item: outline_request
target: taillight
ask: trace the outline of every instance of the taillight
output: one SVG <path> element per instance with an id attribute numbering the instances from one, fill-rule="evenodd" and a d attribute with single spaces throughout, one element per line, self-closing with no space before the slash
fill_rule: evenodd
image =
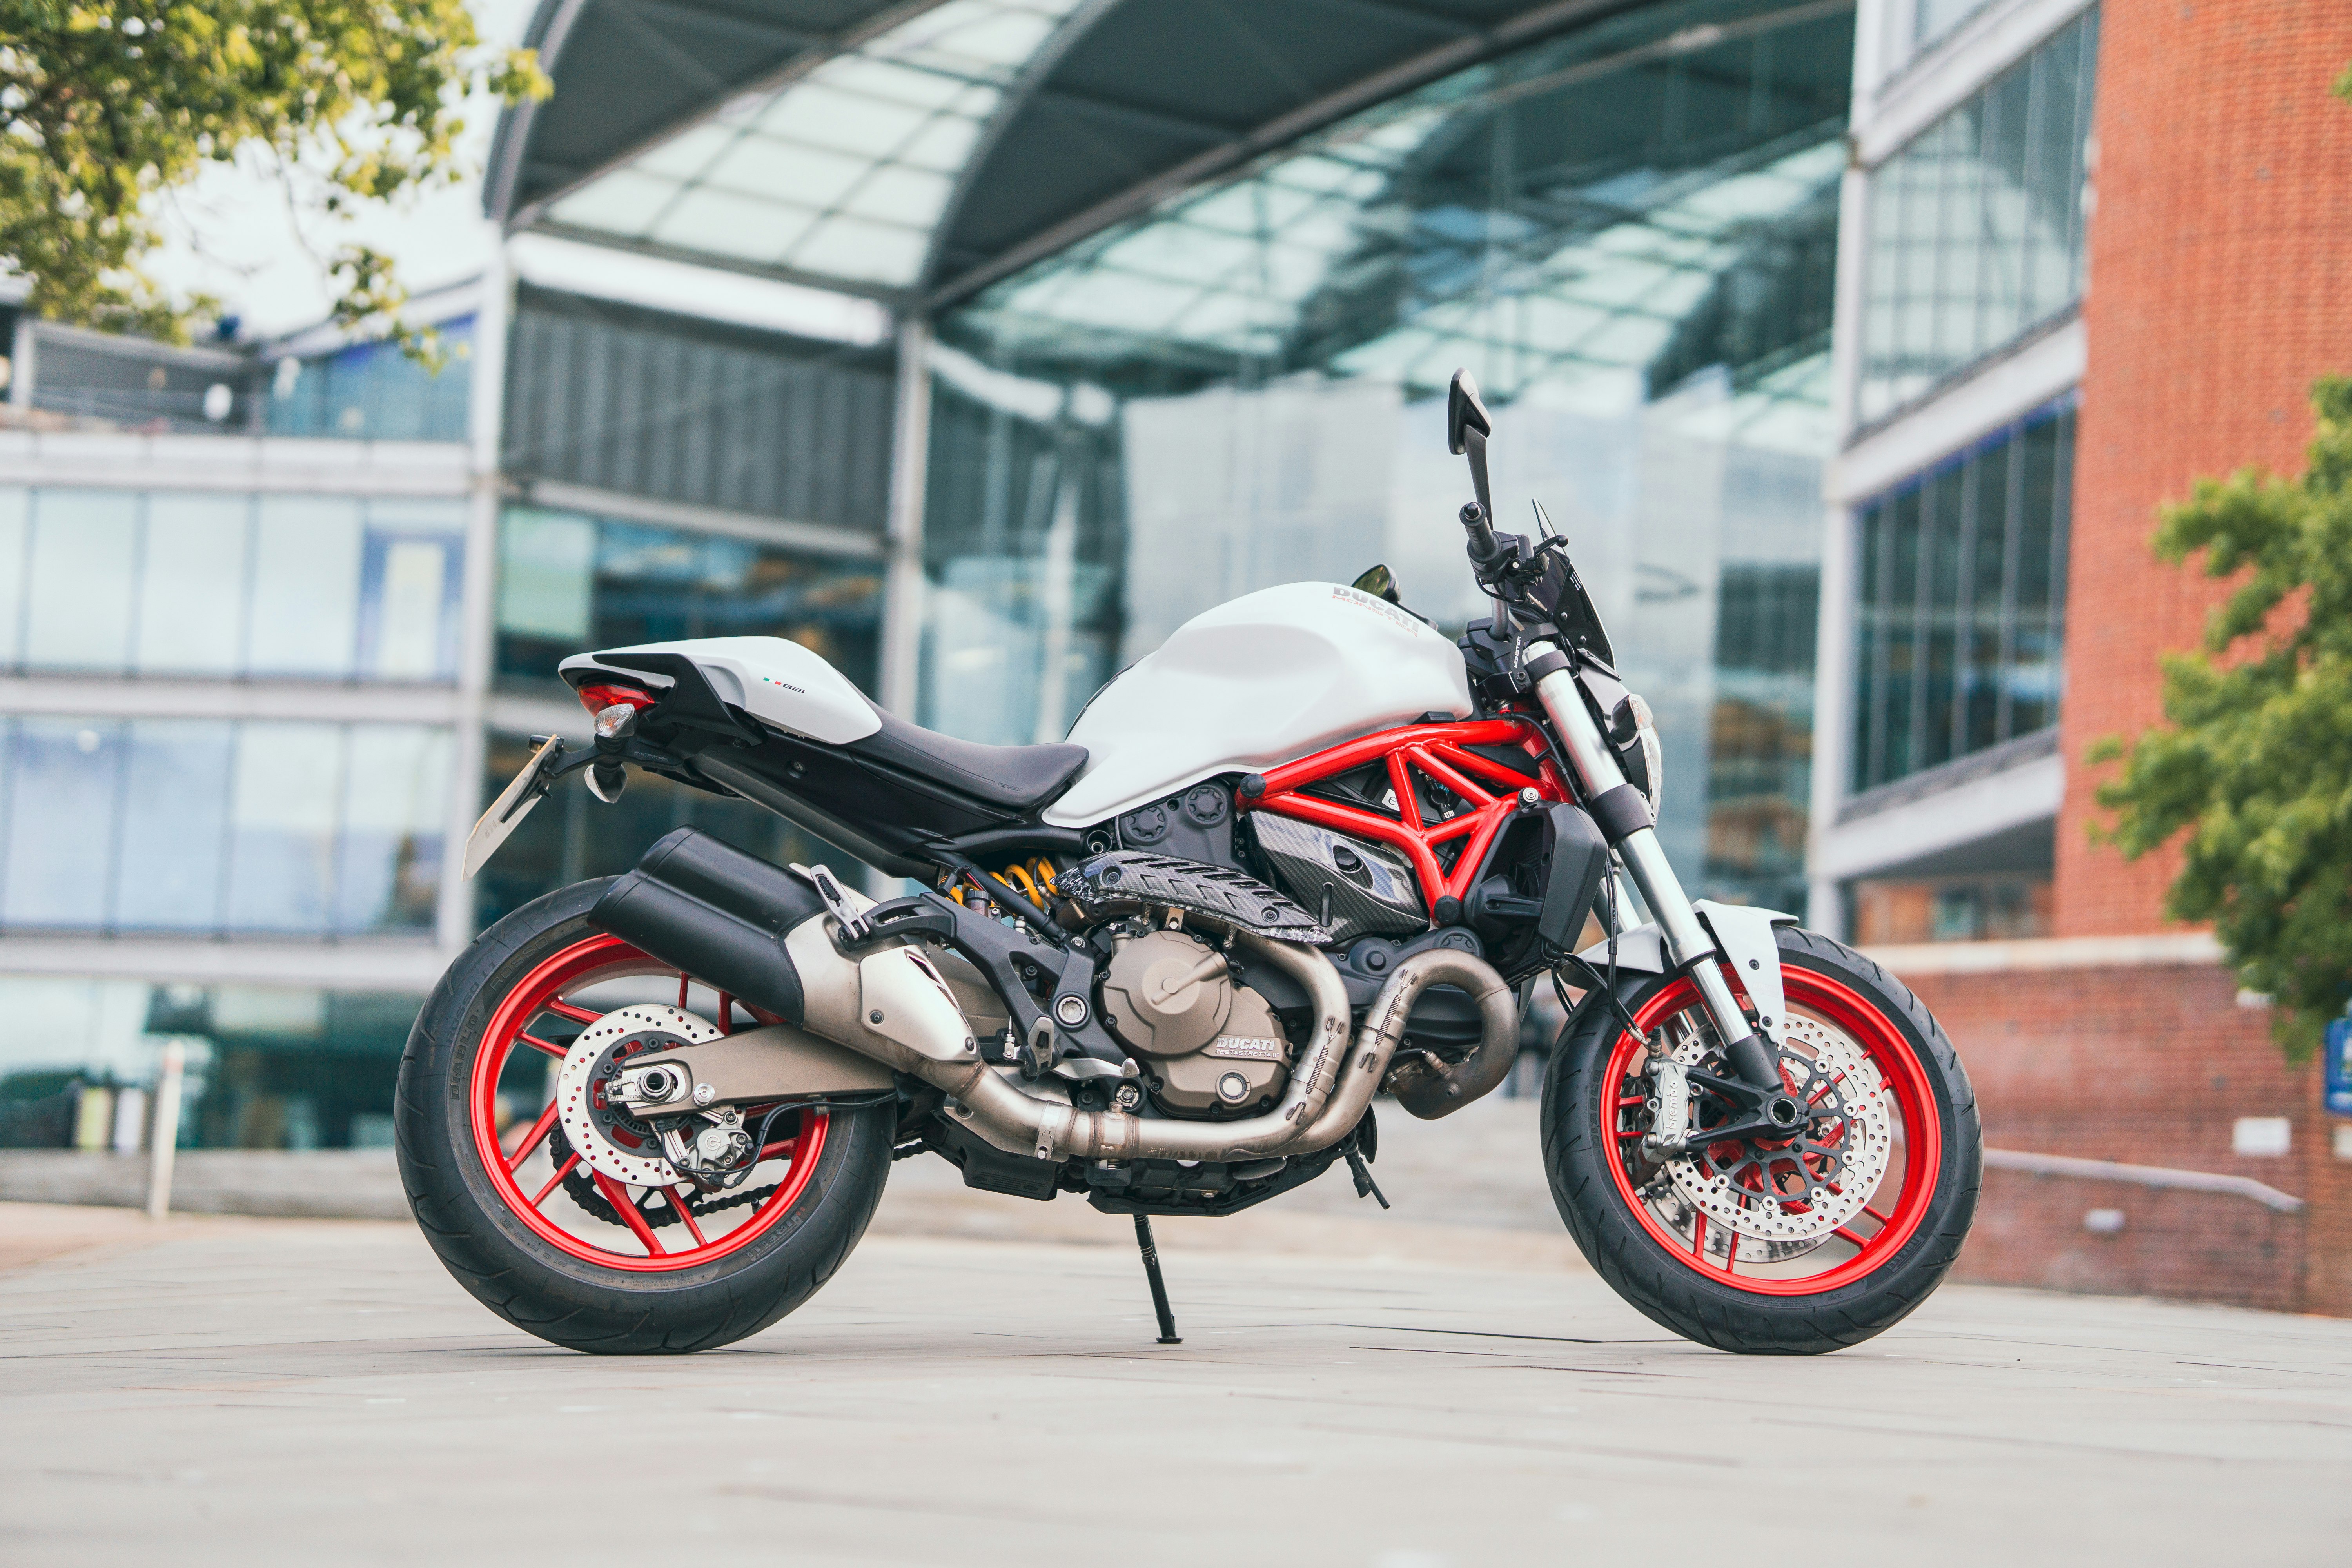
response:
<path id="1" fill-rule="evenodd" d="M 592 716 L 613 705 L 623 704 L 640 710 L 654 705 L 656 699 L 645 691 L 635 688 L 607 684 L 588 684 L 576 689 L 576 697 Z"/>

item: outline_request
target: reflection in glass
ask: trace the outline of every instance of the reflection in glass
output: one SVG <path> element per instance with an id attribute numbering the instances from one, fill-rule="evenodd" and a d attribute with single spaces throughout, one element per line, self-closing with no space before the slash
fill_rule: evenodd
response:
<path id="1" fill-rule="evenodd" d="M 237 671 L 248 574 L 247 550 L 254 506 L 249 497 L 198 492 L 156 492 L 148 497 L 138 584 L 133 665 L 140 674 L 227 676 Z"/>
<path id="2" fill-rule="evenodd" d="M 1853 790 L 1858 794 L 1931 766 L 2047 730 L 2057 721 L 2064 613 L 2064 571 L 2075 416 L 2071 394 L 1857 510 L 1859 558 Z"/>
<path id="3" fill-rule="evenodd" d="M 467 437 L 474 321 L 470 316 L 438 325 L 442 346 L 450 360 L 437 374 L 405 355 L 395 342 L 379 342 L 352 344 L 324 355 L 280 360 L 274 370 L 266 404 L 268 430 L 270 435 L 417 441 L 462 442 Z"/>
<path id="4" fill-rule="evenodd" d="M 359 605 L 359 671 L 362 679 L 390 681 L 447 680 L 456 677 L 458 655 L 464 503 L 457 501 L 373 501 L 368 504 Z"/>
<path id="5" fill-rule="evenodd" d="M 17 663 L 22 637 L 26 535 L 30 525 L 31 493 L 22 487 L 0 486 L 0 668 Z"/>
<path id="6" fill-rule="evenodd" d="M 127 664 L 140 498 L 133 492 L 79 489 L 37 491 L 34 506 L 26 599 L 25 663 L 33 668 L 94 673 L 120 673 Z"/>
<path id="7" fill-rule="evenodd" d="M 680 826 L 699 826 L 729 843 L 777 864 L 829 864 L 835 871 L 854 881 L 859 862 L 814 838 L 789 822 L 751 803 L 692 789 L 649 773 L 634 772 L 621 801 L 606 805 L 575 784 L 560 787 L 534 809 L 476 879 L 477 924 L 485 927 L 540 895 L 584 879 L 625 872 L 662 836 Z M 482 799 L 490 800 L 522 768 L 531 750 L 522 735 L 492 734 L 486 760 Z"/>
<path id="8" fill-rule="evenodd" d="M 314 496 L 264 496 L 258 502 L 247 666 L 252 674 L 268 676 L 344 677 L 352 672 L 362 560 L 361 503 L 352 499 Z"/>
<path id="9" fill-rule="evenodd" d="M 214 678 L 243 677 L 451 682 L 457 670 L 466 504 L 457 500 L 245 495 L 179 490 L 0 489 L 0 665 L 34 670 Z"/>
<path id="10" fill-rule="evenodd" d="M 330 929 L 335 868 L 335 818 L 341 792 L 344 736 L 341 726 L 252 722 L 240 727 L 231 796 L 227 924 L 250 931 L 317 932 Z"/>
<path id="11" fill-rule="evenodd" d="M 5 894 L 0 896 L 0 921 L 12 928 L 74 928 L 98 925 L 105 917 L 123 751 L 123 725 L 115 721 L 27 718 L 17 721 L 10 761 Z"/>
<path id="12" fill-rule="evenodd" d="M 449 732 L 442 728 L 378 725 L 352 729 L 346 772 L 334 929 L 344 931 L 430 928 L 437 892 L 448 784 Z"/>
<path id="13" fill-rule="evenodd" d="M 320 935 L 430 930 L 434 923 L 448 785 L 450 731 L 427 726 L 195 721 L 23 718 L 0 723 L 0 777 L 6 791 L 0 836 L 0 926 L 84 931 Z"/>
<path id="14" fill-rule="evenodd" d="M 1192 616 L 1237 594 L 1289 580 L 1349 581 L 1377 561 L 1391 566 L 1407 605 L 1454 630 L 1484 611 L 1460 556 L 1461 464 L 1444 451 L 1439 399 L 1454 367 L 1469 366 L 1499 408 L 1496 486 L 1516 510 L 1538 494 L 1564 531 L 1666 739 L 1666 847 L 1689 882 L 1716 895 L 1799 909 L 1811 678 L 1754 630 L 1758 614 L 1795 613 L 1817 591 L 1820 463 L 1828 447 L 1827 346 L 1852 47 L 1852 15 L 1718 0 L 1687 0 L 1610 16 L 1370 110 L 993 286 L 939 322 L 925 539 L 928 600 L 921 721 L 984 742 L 1055 739 L 1098 686 Z"/>
<path id="15" fill-rule="evenodd" d="M 226 721 L 141 720 L 131 722 L 110 924 L 117 930 L 213 932 L 220 928 L 228 795 L 235 727 Z"/>
<path id="16" fill-rule="evenodd" d="M 684 638 L 734 636 L 782 636 L 813 649 L 868 691 L 874 688 L 879 622 L 880 567 L 870 561 L 831 559 L 751 540 L 522 508 L 509 508 L 501 521 L 501 561 L 497 668 L 500 678 L 530 683 L 551 683 L 561 658 L 587 649 Z"/>

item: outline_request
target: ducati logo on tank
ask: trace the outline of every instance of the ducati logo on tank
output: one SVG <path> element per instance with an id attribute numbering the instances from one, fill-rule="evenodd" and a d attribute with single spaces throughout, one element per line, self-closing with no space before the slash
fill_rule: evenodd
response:
<path id="1" fill-rule="evenodd" d="M 1334 584 L 1330 595 L 1336 601 L 1373 612 L 1405 632 L 1417 637 L 1424 634 L 1428 629 L 1418 619 L 1400 608 L 1351 587 Z"/>

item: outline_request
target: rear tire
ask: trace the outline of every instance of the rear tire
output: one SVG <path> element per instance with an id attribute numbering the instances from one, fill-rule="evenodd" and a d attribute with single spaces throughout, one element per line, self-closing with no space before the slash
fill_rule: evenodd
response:
<path id="1" fill-rule="evenodd" d="M 609 883 L 601 879 L 560 889 L 518 910 L 480 936 L 444 975 L 418 1017 L 404 1053 L 395 1103 L 395 1152 L 410 1205 L 435 1252 L 464 1289 L 518 1328 L 561 1346 L 599 1353 L 677 1353 L 713 1348 L 753 1334 L 801 1305 L 834 1275 L 864 1232 L 887 1181 L 896 1110 L 890 1104 L 792 1114 L 802 1129 L 774 1203 L 741 1223 L 746 1237 L 720 1236 L 701 1247 L 635 1248 L 617 1224 L 612 1242 L 575 1242 L 527 1216 L 509 1172 L 492 1172 L 499 1130 L 481 1131 L 483 1067 L 493 1090 L 515 1031 L 528 1029 L 539 1010 L 515 1019 L 517 992 L 574 952 L 606 963 L 593 973 L 674 973 L 592 928 L 586 915 Z M 496 1021 L 509 1038 L 489 1039 Z M 500 1056 L 481 1065 L 485 1047 Z"/>
<path id="2" fill-rule="evenodd" d="M 1628 1067 L 1643 1056 L 1614 1009 L 1597 998 L 1580 1006 L 1563 1033 L 1543 1095 L 1541 1143 L 1555 1203 L 1583 1255 L 1612 1287 L 1653 1321 L 1698 1342 L 1738 1353 L 1815 1354 L 1858 1344 L 1900 1321 L 1931 1293 L 1955 1262 L 1972 1220 L 1980 1178 L 1980 1131 L 1972 1089 L 1950 1042 L 1917 998 L 1876 963 L 1819 934 L 1782 926 L 1778 931 L 1793 1037 L 1799 1023 L 1853 1041 L 1885 1080 L 1890 1121 L 1903 1117 L 1883 1183 L 1856 1201 L 1883 1205 L 1861 1210 L 1813 1251 L 1739 1269 L 1741 1258 L 1770 1246 L 1717 1220 L 1710 1248 L 1706 1209 L 1687 1202 L 1638 1149 L 1645 1112 Z M 1691 1013 L 1696 992 L 1685 976 L 1621 975 L 1619 998 L 1646 1031 Z M 1693 1158 L 1697 1174 L 1724 1168 L 1701 1163 L 1717 1152 L 1769 1146 L 1719 1144 Z M 1773 1200 L 1758 1210 L 1804 1215 L 1801 1192 L 1782 1210 L 1776 1180 Z"/>

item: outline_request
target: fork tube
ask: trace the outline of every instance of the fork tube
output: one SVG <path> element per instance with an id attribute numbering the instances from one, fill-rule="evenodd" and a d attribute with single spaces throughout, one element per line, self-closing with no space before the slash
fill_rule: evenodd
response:
<path id="1" fill-rule="evenodd" d="M 1724 1042 L 1743 1040 L 1753 1032 L 1717 963 L 1695 962 L 1716 952 L 1716 944 L 1696 915 L 1651 826 L 1641 826 L 1625 835 L 1613 846 L 1659 926 L 1673 964 L 1687 969 Z M 1536 693 L 1564 746 L 1590 801 L 1628 783 L 1616 757 L 1587 709 L 1570 666 L 1553 668 L 1538 680 Z M 1530 643 L 1526 655 L 1531 667 L 1559 652 L 1549 643 Z"/>

